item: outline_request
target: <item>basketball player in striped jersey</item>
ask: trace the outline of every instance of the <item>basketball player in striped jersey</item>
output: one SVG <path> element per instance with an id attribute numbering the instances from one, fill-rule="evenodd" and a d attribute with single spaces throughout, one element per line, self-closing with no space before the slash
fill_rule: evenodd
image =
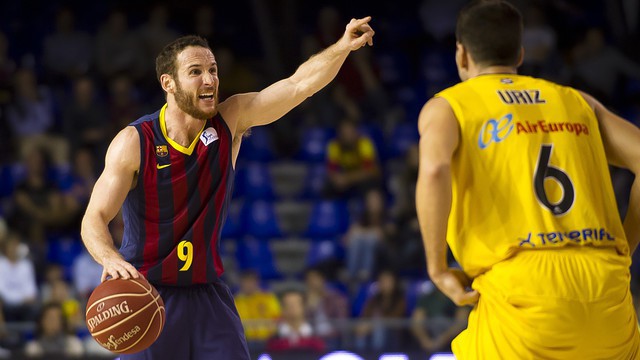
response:
<path id="1" fill-rule="evenodd" d="M 419 117 L 420 143 L 420 160 L 416 202 L 431 280 L 458 305 L 474 305 L 466 328 L 451 344 L 457 359 L 640 359 L 640 336 L 630 290 L 630 256 L 640 240 L 640 179 L 633 184 L 630 205 L 623 225 L 618 212 L 608 168 L 609 164 L 627 168 L 640 176 L 640 129 L 611 112 L 590 96 L 571 88 L 515 73 L 524 56 L 521 44 L 522 21 L 520 13 L 509 3 L 499 0 L 469 3 L 459 14 L 457 26 L 456 62 L 462 82 L 439 93 L 425 105 Z M 447 262 L 447 242 L 461 269 L 450 268 Z"/>
<path id="2" fill-rule="evenodd" d="M 135 278 L 143 275 L 159 290 L 166 307 L 167 323 L 157 341 L 145 351 L 132 355 L 123 355 L 121 359 L 229 359 L 238 360 L 250 358 L 241 324 L 229 288 L 219 280 L 224 270 L 219 254 L 219 240 L 231 195 L 235 164 L 243 135 L 251 127 L 269 124 L 282 116 L 329 83 L 336 75 L 349 53 L 371 43 L 374 32 L 369 24 L 370 17 L 352 19 L 341 38 L 333 45 L 307 60 L 289 78 L 279 81 L 259 92 L 235 95 L 218 104 L 218 71 L 214 55 L 205 40 L 195 36 L 182 37 L 167 45 L 156 59 L 157 76 L 168 102 L 158 111 L 134 121 L 114 138 L 107 152 L 105 168 L 96 184 L 82 224 L 82 238 L 91 255 L 104 267 L 103 278 Z M 121 248 L 116 250 L 107 226 L 121 208 L 123 212 L 125 230 Z"/>

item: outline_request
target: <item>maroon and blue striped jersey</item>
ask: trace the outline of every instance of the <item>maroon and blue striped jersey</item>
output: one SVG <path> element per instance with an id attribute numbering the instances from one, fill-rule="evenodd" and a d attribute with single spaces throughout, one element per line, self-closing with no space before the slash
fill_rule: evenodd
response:
<path id="1" fill-rule="evenodd" d="M 229 128 L 219 114 L 204 122 L 201 132 L 188 147 L 181 146 L 167 136 L 165 118 L 166 105 L 154 114 L 144 116 L 131 124 L 139 132 L 141 159 L 136 187 L 128 193 L 123 205 L 124 233 L 120 253 L 153 284 L 185 286 L 193 284 L 214 282 L 224 272 L 219 252 L 219 241 L 232 191 L 234 173 L 231 154 L 232 138 Z"/>

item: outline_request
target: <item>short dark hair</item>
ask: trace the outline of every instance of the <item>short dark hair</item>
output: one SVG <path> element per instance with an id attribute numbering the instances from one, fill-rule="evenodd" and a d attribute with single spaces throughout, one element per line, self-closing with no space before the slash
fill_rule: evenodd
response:
<path id="1" fill-rule="evenodd" d="M 189 36 L 184 36 L 177 39 L 165 46 L 156 58 L 156 70 L 157 78 L 159 81 L 162 74 L 168 74 L 175 78 L 177 74 L 177 65 L 176 63 L 177 55 L 186 48 L 191 46 L 198 47 L 202 47 L 211 50 L 207 40 L 199 36 L 193 35 L 187 35 Z"/>
<path id="2" fill-rule="evenodd" d="M 511 4 L 502 0 L 479 0 L 468 4 L 461 10 L 458 16 L 456 30 L 456 38 L 469 52 L 474 61 L 485 66 L 513 66 L 517 65 L 521 47 L 521 38 L 523 25 L 521 13 Z"/>

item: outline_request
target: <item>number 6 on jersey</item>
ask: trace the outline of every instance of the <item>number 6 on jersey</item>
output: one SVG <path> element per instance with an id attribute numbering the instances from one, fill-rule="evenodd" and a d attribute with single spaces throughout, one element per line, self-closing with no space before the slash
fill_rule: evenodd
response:
<path id="1" fill-rule="evenodd" d="M 187 240 L 183 240 L 178 244 L 177 253 L 178 259 L 184 262 L 182 268 L 178 271 L 187 271 L 190 267 L 192 263 L 193 259 L 193 244 Z"/>
<path id="2" fill-rule="evenodd" d="M 575 193 L 573 184 L 569 176 L 562 170 L 549 164 L 551 154 L 554 145 L 542 145 L 540 151 L 537 167 L 534 176 L 534 188 L 536 196 L 542 205 L 551 211 L 556 216 L 562 215 L 571 209 L 575 198 Z M 549 200 L 544 184 L 547 178 L 551 178 L 557 181 L 562 188 L 562 197 L 558 202 L 554 203 Z"/>

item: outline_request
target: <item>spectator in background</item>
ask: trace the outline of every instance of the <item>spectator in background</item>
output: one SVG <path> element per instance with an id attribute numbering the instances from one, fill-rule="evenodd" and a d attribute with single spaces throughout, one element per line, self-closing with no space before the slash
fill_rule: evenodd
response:
<path id="1" fill-rule="evenodd" d="M 80 358 L 83 354 L 83 344 L 77 336 L 68 334 L 67 330 L 67 326 L 62 307 L 56 303 L 49 303 L 43 307 L 38 318 L 36 333 L 36 339 L 30 341 L 25 345 L 24 354 L 30 358 L 49 358 L 53 357 L 74 358 Z"/>
<path id="2" fill-rule="evenodd" d="M 346 197 L 350 195 L 361 195 L 380 185 L 380 171 L 377 156 L 373 142 L 366 136 L 359 134 L 355 120 L 345 118 L 339 125 L 337 137 L 328 143 L 327 148 L 328 183 L 325 191 L 328 196 L 335 197 Z"/>
<path id="3" fill-rule="evenodd" d="M 51 80 L 55 83 L 63 85 L 68 81 L 78 76 L 86 74 L 90 70 L 93 52 L 91 36 L 85 32 L 79 31 L 74 28 L 74 14 L 69 8 L 63 8 L 56 13 L 55 26 L 55 31 L 44 38 L 43 62 L 46 69 Z"/>
<path id="4" fill-rule="evenodd" d="M 396 349 L 399 345 L 399 332 L 395 329 L 385 326 L 380 320 L 398 319 L 404 317 L 406 312 L 406 302 L 404 292 L 398 282 L 397 276 L 391 271 L 386 270 L 379 273 L 377 284 L 377 289 L 366 301 L 360 319 L 364 320 L 355 327 L 355 346 L 360 350 L 368 349 L 381 350 L 391 350 Z"/>
<path id="5" fill-rule="evenodd" d="M 34 267 L 31 261 L 26 255 L 29 252 L 17 233 L 11 233 L 6 240 L 3 253 L 0 257 L 0 299 L 3 305 L 4 314 L 6 321 L 31 321 L 35 318 L 35 314 L 37 310 L 37 287 Z"/>
<path id="6" fill-rule="evenodd" d="M 108 17 L 98 33 L 96 41 L 96 61 L 97 69 L 104 79 L 109 79 L 119 74 L 123 74 L 131 77 L 135 77 L 143 73 L 142 63 L 143 59 L 140 49 L 141 45 L 134 33 L 130 31 L 128 27 L 126 14 L 122 11 L 115 10 Z"/>
<path id="7" fill-rule="evenodd" d="M 73 284 L 83 308 L 92 292 L 101 282 L 102 266 L 97 263 L 89 254 L 84 246 L 82 252 L 75 259 L 72 266 L 72 274 Z"/>
<path id="8" fill-rule="evenodd" d="M 364 208 L 359 219 L 351 225 L 344 238 L 346 251 L 348 276 L 351 282 L 362 282 L 370 279 L 376 265 L 375 261 L 378 249 L 385 240 L 385 226 L 387 218 L 382 192 L 378 190 L 371 190 L 365 194 L 364 203 Z"/>
<path id="9" fill-rule="evenodd" d="M 91 147 L 96 154 L 103 155 L 106 150 L 106 146 L 109 134 L 106 130 L 108 125 L 107 120 L 107 109 L 96 95 L 94 81 L 89 77 L 79 77 L 74 81 L 73 88 L 73 96 L 70 102 L 63 107 L 63 124 L 65 136 L 70 142 L 72 150 L 75 151 L 82 146 L 86 146 Z"/>
<path id="10" fill-rule="evenodd" d="M 46 303 L 51 299 L 53 290 L 54 284 L 59 281 L 64 281 L 64 270 L 62 266 L 58 264 L 49 263 L 46 267 L 44 273 L 44 281 L 40 285 L 40 303 Z"/>
<path id="11" fill-rule="evenodd" d="M 66 330 L 72 332 L 80 329 L 85 326 L 79 301 L 73 296 L 69 284 L 61 279 L 52 283 L 50 297 L 43 302 L 46 303 L 55 303 L 61 305 L 67 326 Z"/>
<path id="12" fill-rule="evenodd" d="M 160 52 L 166 44 L 170 43 L 177 38 L 180 34 L 168 26 L 169 16 L 169 10 L 166 3 L 157 3 L 151 8 L 147 22 L 143 24 L 138 28 L 137 33 L 142 52 L 143 59 L 154 59 Z M 155 87 L 150 90 L 156 90 L 157 82 L 155 71 L 155 63 L 151 61 L 147 61 L 144 69 L 145 83 Z"/>
<path id="13" fill-rule="evenodd" d="M 16 65 L 9 55 L 9 43 L 5 34 L 0 31 L 0 162 L 6 159 L 10 159 L 14 154 L 14 149 L 11 145 L 12 141 L 10 129 L 7 122 L 7 108 L 12 98 L 13 77 L 16 70 Z"/>
<path id="14" fill-rule="evenodd" d="M 342 294 L 328 285 L 325 277 L 323 273 L 316 269 L 308 269 L 305 275 L 306 291 L 306 317 L 312 325 L 315 334 L 323 338 L 330 348 L 336 348 L 340 339 L 339 338 L 340 333 L 339 329 L 332 321 L 346 319 L 348 314 L 348 302 L 346 297 Z"/>
<path id="15" fill-rule="evenodd" d="M 640 80 L 640 65 L 631 60 L 614 47 L 607 45 L 603 31 L 598 28 L 591 28 L 586 34 L 583 41 L 576 46 L 572 51 L 572 55 L 574 63 L 573 72 L 573 81 L 577 87 L 582 87 L 585 91 L 589 92 L 606 104 L 615 100 L 615 95 L 619 82 L 620 76 Z"/>
<path id="16" fill-rule="evenodd" d="M 413 312 L 411 317 L 412 323 L 412 332 L 422 348 L 424 350 L 429 353 L 440 351 L 449 351 L 451 342 L 467 325 L 467 321 L 470 311 L 470 307 L 458 307 L 436 287 L 430 284 L 428 288 L 418 299 L 416 307 Z"/>
<path id="17" fill-rule="evenodd" d="M 57 225 L 64 218 L 62 194 L 48 176 L 50 169 L 48 155 L 43 148 L 33 148 L 26 158 L 26 179 L 17 186 L 14 197 L 14 210 L 9 222 L 26 238 L 38 264 L 42 265 L 39 260 L 44 259 L 46 234 L 45 230 L 53 225 Z"/>
<path id="18" fill-rule="evenodd" d="M 136 92 L 130 77 L 123 74 L 114 77 L 109 84 L 109 122 L 112 126 L 111 133 L 108 138 L 112 138 L 121 130 L 134 120 L 135 120 L 142 110 L 137 100 Z"/>
<path id="19" fill-rule="evenodd" d="M 522 36 L 522 45 L 524 49 L 524 56 L 521 68 L 522 73 L 531 76 L 543 76 L 545 71 L 556 48 L 556 34 L 553 28 L 547 24 L 543 10 L 539 7 L 535 5 L 531 5 L 526 12 L 523 12 L 524 18 L 524 26 Z"/>
<path id="20" fill-rule="evenodd" d="M 281 307 L 275 294 L 269 291 L 262 290 L 260 286 L 260 279 L 257 272 L 249 270 L 241 274 L 240 281 L 240 288 L 235 297 L 236 306 L 239 314 L 244 326 L 246 339 L 250 348 L 259 346 L 276 333 L 276 323 L 281 314 Z"/>
<path id="21" fill-rule="evenodd" d="M 251 91 L 259 86 L 255 74 L 237 58 L 231 49 L 227 47 L 221 47 L 216 49 L 216 61 L 219 67 L 219 77 L 225 79 L 225 82 L 220 84 L 219 91 L 223 98 L 230 95 L 240 93 Z"/>
<path id="22" fill-rule="evenodd" d="M 391 218 L 386 227 L 387 235 L 382 252 L 388 265 L 392 267 L 397 271 L 413 270 L 424 271 L 426 267 L 421 236 L 416 212 L 415 193 L 418 171 L 419 152 L 417 143 L 408 148 L 401 171 L 392 175 L 391 186 L 395 201 L 393 207 L 390 212 Z"/>
<path id="23" fill-rule="evenodd" d="M 306 351 L 323 352 L 325 348 L 323 340 L 314 333 L 314 329 L 305 317 L 305 298 L 302 292 L 294 290 L 288 290 L 281 295 L 282 311 L 282 319 L 278 327 L 277 337 L 270 340 L 267 346 L 267 350 L 276 352 L 281 351 Z"/>
<path id="24" fill-rule="evenodd" d="M 89 201 L 90 195 L 97 178 L 94 167 L 95 161 L 95 156 L 89 147 L 81 147 L 74 152 L 72 172 L 60 181 L 60 187 L 63 194 L 63 205 L 66 216 L 69 220 L 69 226 L 72 232 L 76 232 L 80 228 L 82 216 Z"/>
<path id="25" fill-rule="evenodd" d="M 16 138 L 20 154 L 23 158 L 36 147 L 42 147 L 53 156 L 54 161 L 59 165 L 66 165 L 68 161 L 68 144 L 65 139 L 51 134 L 54 125 L 53 106 L 53 98 L 48 88 L 38 85 L 33 70 L 22 68 L 16 73 L 14 79 L 15 97 L 7 110 L 7 119 L 13 134 Z"/>
<path id="26" fill-rule="evenodd" d="M 10 358 L 11 354 L 11 352 L 7 349 L 3 348 L 2 346 L 8 334 L 5 321 L 4 319 L 3 308 L 1 298 L 0 300 L 0 359 L 3 359 Z"/>

